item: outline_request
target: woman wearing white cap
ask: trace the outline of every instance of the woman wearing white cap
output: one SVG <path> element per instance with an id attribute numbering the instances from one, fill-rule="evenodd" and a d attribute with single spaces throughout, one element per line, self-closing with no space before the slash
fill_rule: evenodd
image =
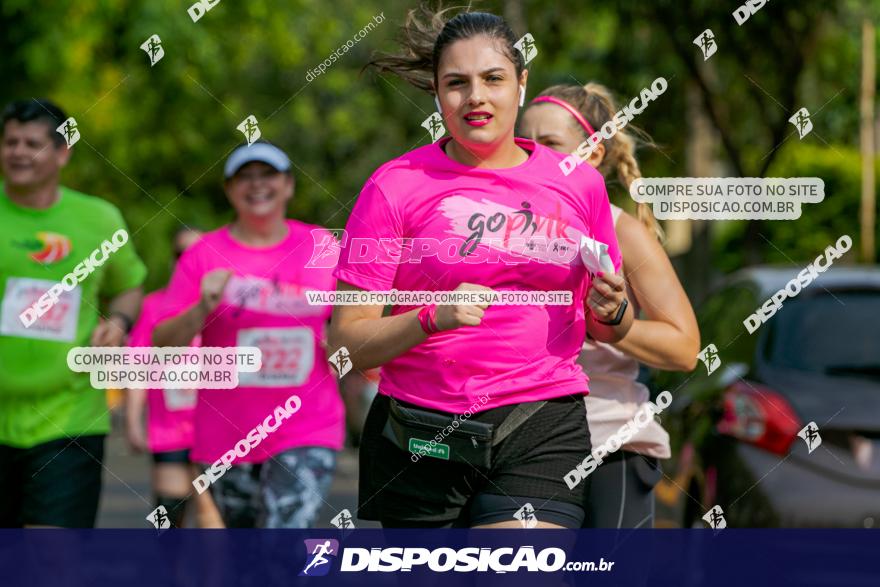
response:
<path id="1" fill-rule="evenodd" d="M 284 217 L 295 187 L 287 154 L 267 141 L 238 147 L 226 161 L 224 190 L 237 215 L 232 223 L 208 234 L 182 255 L 169 285 L 164 316 L 152 338 L 157 346 L 185 346 L 199 333 L 204 347 L 256 346 L 262 350 L 262 366 L 257 373 L 239 373 L 239 386 L 234 389 L 200 389 L 195 414 L 195 435 L 191 458 L 207 468 L 194 484 L 199 493 L 209 487 L 227 527 L 295 528 L 312 526 L 330 488 L 337 452 L 343 446 L 344 412 L 334 375 L 330 371 L 323 347 L 323 330 L 332 308 L 307 304 L 306 290 L 333 290 L 332 267 L 309 267 L 314 232 L 329 238 L 329 231 Z"/>

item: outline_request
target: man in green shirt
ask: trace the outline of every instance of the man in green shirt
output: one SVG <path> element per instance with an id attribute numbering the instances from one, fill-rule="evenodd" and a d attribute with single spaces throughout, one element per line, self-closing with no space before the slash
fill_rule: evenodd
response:
<path id="1" fill-rule="evenodd" d="M 125 344 L 126 334 L 139 311 L 146 268 L 136 254 L 119 210 L 108 202 L 59 185 L 60 172 L 72 155 L 64 136 L 56 131 L 68 118 L 60 108 L 44 99 L 11 102 L 3 112 L 0 157 L 3 179 L 0 185 L 0 473 L 0 527 L 40 526 L 93 527 L 100 496 L 104 439 L 110 428 L 105 392 L 91 387 L 87 373 L 74 373 L 67 367 L 67 352 L 75 346 L 119 346 Z M 125 244 L 109 248 L 103 241 Z"/>

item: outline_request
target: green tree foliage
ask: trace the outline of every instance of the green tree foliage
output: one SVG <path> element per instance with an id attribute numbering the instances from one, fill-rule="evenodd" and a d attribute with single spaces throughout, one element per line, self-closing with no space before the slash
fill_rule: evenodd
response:
<path id="1" fill-rule="evenodd" d="M 110 0 L 51 2 L 44 0 L 4 0 L 0 5 L 1 99 L 50 97 L 78 119 L 82 137 L 63 181 L 72 187 L 108 198 L 121 207 L 133 231 L 135 243 L 151 269 L 149 288 L 160 286 L 169 274 L 169 233 L 182 222 L 212 229 L 232 217 L 221 188 L 223 158 L 243 139 L 236 127 L 249 113 L 257 117 L 263 136 L 285 147 L 294 162 L 297 185 L 291 216 L 330 227 L 342 227 L 365 179 L 383 162 L 431 140 L 420 124 L 433 110 L 432 98 L 393 78 L 360 71 L 375 50 L 395 50 L 394 38 L 411 1 L 223 0 L 195 23 L 186 12 L 187 3 Z M 716 120 L 729 144 L 716 155 L 731 168 L 760 169 L 783 128 L 782 146 L 771 151 L 783 161 L 793 161 L 801 151 L 789 151 L 793 129 L 785 121 L 790 104 L 824 107 L 813 119 L 816 129 L 806 151 L 814 161 L 836 157 L 835 148 L 850 157 L 858 136 L 857 102 L 859 46 L 857 4 L 802 0 L 797 3 L 769 3 L 740 28 L 733 19 L 731 5 L 703 0 L 572 2 L 551 5 L 538 0 L 477 2 L 475 8 L 503 14 L 516 5 L 521 8 L 516 33 L 532 32 L 540 52 L 530 66 L 529 98 L 553 83 L 603 82 L 622 98 L 630 98 L 661 74 L 670 81 L 669 90 L 636 120 L 663 149 L 640 152 L 645 176 L 685 176 L 686 87 L 705 75 L 707 97 L 717 108 Z M 794 258 L 813 249 L 816 231 L 803 229 L 813 211 L 808 207 L 803 220 L 771 228 Z M 312 82 L 306 75 L 382 13 L 386 17 Z M 707 70 L 691 39 L 711 26 L 720 47 Z M 834 216 L 835 194 L 829 180 L 821 214 L 857 231 L 856 215 Z M 160 35 L 166 56 L 152 68 L 140 46 L 152 33 Z M 742 234 L 742 223 L 722 234 L 729 244 L 759 237 Z M 723 246 L 717 251 L 723 268 L 731 268 L 743 262 Z M 846 186 L 857 186 L 857 166 L 847 165 Z M 779 107 L 744 76 L 749 76 L 784 106 Z M 797 165 L 798 173 L 820 175 L 813 168 Z M 847 191 L 848 203 L 858 193 Z"/>
<path id="2" fill-rule="evenodd" d="M 782 264 L 810 262 L 830 244 L 846 233 L 853 239 L 853 247 L 839 263 L 852 264 L 857 262 L 860 243 L 858 218 L 860 203 L 860 155 L 857 148 L 841 146 L 824 147 L 813 144 L 795 144 L 783 151 L 770 169 L 769 177 L 818 177 L 824 181 L 825 197 L 820 204 L 802 204 L 802 216 L 795 222 L 780 221 L 763 223 L 759 235 L 765 251 L 764 262 Z M 713 254 L 715 268 L 725 273 L 733 271 L 742 266 L 742 252 L 746 236 L 746 222 L 725 222 L 719 228 Z M 875 177 L 880 177 L 880 159 L 875 164 Z"/>

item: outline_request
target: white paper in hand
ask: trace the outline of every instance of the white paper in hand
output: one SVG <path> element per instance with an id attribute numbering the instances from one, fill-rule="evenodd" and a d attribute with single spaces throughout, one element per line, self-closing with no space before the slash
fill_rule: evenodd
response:
<path id="1" fill-rule="evenodd" d="M 591 273 L 595 274 L 600 272 L 614 274 L 615 270 L 611 258 L 607 251 L 609 245 L 593 239 L 586 236 L 582 236 L 580 244 L 580 252 L 581 258 L 587 268 Z"/>

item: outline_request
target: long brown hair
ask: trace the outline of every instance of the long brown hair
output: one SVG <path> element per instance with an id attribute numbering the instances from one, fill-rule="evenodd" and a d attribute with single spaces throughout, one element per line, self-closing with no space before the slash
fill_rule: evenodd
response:
<path id="1" fill-rule="evenodd" d="M 611 140 L 603 138 L 602 143 L 605 147 L 605 154 L 598 169 L 605 178 L 614 175 L 628 193 L 632 182 L 642 176 L 635 154 L 637 140 L 653 145 L 647 134 L 628 124 L 625 129 L 619 129 Z M 541 92 L 539 96 L 551 96 L 565 101 L 578 110 L 594 129 L 598 129 L 613 118 L 618 109 L 615 101 L 609 89 L 601 84 L 590 82 L 583 86 L 569 85 L 554 85 Z M 653 214 L 649 205 L 640 202 L 637 206 L 637 218 L 661 241 L 664 237 L 663 231 Z"/>
<path id="2" fill-rule="evenodd" d="M 524 59 L 514 45 L 518 41 L 507 23 L 499 16 L 483 12 L 462 12 L 449 19 L 449 13 L 462 7 L 451 7 L 433 9 L 422 3 L 418 8 L 410 9 L 398 36 L 402 52 L 394 54 L 383 54 L 371 60 L 365 67 L 375 67 L 378 71 L 393 73 L 417 88 L 432 93 L 436 90 L 438 65 L 444 49 L 455 41 L 483 35 L 500 42 L 503 52 L 514 64 L 518 79 L 525 68 Z"/>

